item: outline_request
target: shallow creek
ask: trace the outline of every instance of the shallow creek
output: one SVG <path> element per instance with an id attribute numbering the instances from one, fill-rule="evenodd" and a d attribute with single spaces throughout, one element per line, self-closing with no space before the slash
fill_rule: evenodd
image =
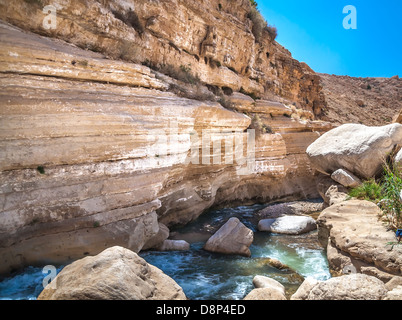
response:
<path id="1" fill-rule="evenodd" d="M 172 239 L 183 239 L 190 243 L 190 250 L 167 252 L 149 251 L 141 252 L 140 256 L 150 263 L 161 269 L 181 286 L 189 299 L 204 300 L 229 300 L 241 299 L 253 289 L 252 279 L 256 275 L 264 275 L 275 279 L 285 286 L 287 298 L 294 293 L 305 277 L 312 277 L 322 281 L 330 278 L 328 264 L 324 250 L 317 241 L 317 231 L 298 236 L 282 235 L 257 231 L 258 220 L 255 214 L 266 205 L 252 205 L 208 211 L 187 226 L 172 230 Z M 225 255 L 207 252 L 202 248 L 208 238 L 231 217 L 236 217 L 248 227 L 254 231 L 254 241 L 250 248 L 252 255 L 248 257 Z M 42 283 L 44 276 L 41 268 L 30 267 L 0 282 L 0 299 L 36 299 L 43 288 Z M 268 264 L 267 258 L 275 258 L 295 271 L 285 269 L 280 270 Z"/>

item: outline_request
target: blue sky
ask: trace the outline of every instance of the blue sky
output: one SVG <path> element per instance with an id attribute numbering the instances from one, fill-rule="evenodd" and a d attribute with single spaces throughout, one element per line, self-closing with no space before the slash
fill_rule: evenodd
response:
<path id="1" fill-rule="evenodd" d="M 295 59 L 306 62 L 315 72 L 358 77 L 390 77 L 397 74 L 402 78 L 402 0 L 384 0 L 380 1 L 366 0 L 257 0 L 259 10 L 270 25 L 275 25 L 278 30 L 277 41 L 291 52 Z M 353 5 L 357 12 L 357 29 L 351 29 L 347 30 L 343 28 L 343 20 L 348 15 L 343 13 L 343 8 L 348 5 Z"/>

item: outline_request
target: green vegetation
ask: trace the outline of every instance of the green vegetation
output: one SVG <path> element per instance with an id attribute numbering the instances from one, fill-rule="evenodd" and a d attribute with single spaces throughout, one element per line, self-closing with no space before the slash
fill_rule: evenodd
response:
<path id="1" fill-rule="evenodd" d="M 43 166 L 39 166 L 38 165 L 37 170 L 40 174 L 45 174 L 45 170 Z"/>
<path id="2" fill-rule="evenodd" d="M 402 202 L 400 198 L 400 194 L 402 189 L 402 176 L 400 171 L 394 168 L 393 171 L 387 164 L 384 169 L 384 174 L 382 182 L 383 195 L 385 200 L 382 204 L 382 209 L 384 213 L 387 222 L 392 229 L 402 228 L 402 218 L 401 214 L 402 210 Z"/>
<path id="3" fill-rule="evenodd" d="M 247 17 L 251 20 L 253 24 L 252 31 L 253 34 L 257 43 L 261 43 L 261 41 L 263 37 L 264 32 L 268 33 L 269 36 L 271 41 L 275 40 L 277 36 L 277 28 L 274 26 L 269 25 L 265 20 L 258 9 L 258 5 L 256 1 L 252 0 L 250 0 L 251 8 L 250 12 L 249 12 Z"/>
<path id="4" fill-rule="evenodd" d="M 353 197 L 361 200 L 365 200 L 377 202 L 381 200 L 382 198 L 382 186 L 373 179 L 370 179 L 370 180 L 363 182 L 363 184 L 350 190 L 349 195 L 351 197 Z"/>
<path id="5" fill-rule="evenodd" d="M 248 129 L 254 129 L 255 131 L 255 135 L 257 139 L 263 134 L 268 133 L 272 134 L 273 132 L 272 128 L 264 124 L 258 114 L 254 114 L 252 117 L 252 120 L 250 125 Z"/>
<path id="6" fill-rule="evenodd" d="M 255 0 L 250 0 L 250 3 L 252 7 L 257 8 L 258 4 Z"/>
<path id="7" fill-rule="evenodd" d="M 381 207 L 383 214 L 382 218 L 383 218 L 389 228 L 395 230 L 402 227 L 402 202 L 400 198 L 400 193 L 402 189 L 402 174 L 397 168 L 384 163 L 384 169 L 383 176 L 379 179 L 377 181 L 373 179 L 363 182 L 363 184 L 350 190 L 349 196 L 364 200 L 372 201 L 376 203 Z"/>

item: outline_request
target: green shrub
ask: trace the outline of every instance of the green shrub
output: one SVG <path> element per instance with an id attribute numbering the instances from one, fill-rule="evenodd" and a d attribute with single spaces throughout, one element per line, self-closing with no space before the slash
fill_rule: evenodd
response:
<path id="1" fill-rule="evenodd" d="M 262 38 L 263 30 L 267 27 L 267 23 L 259 11 L 256 7 L 252 7 L 249 13 L 248 14 L 248 18 L 252 21 L 253 25 L 252 28 L 252 32 L 254 36 L 257 43 L 260 43 Z"/>
<path id="2" fill-rule="evenodd" d="M 268 24 L 257 8 L 256 2 L 254 6 L 252 3 L 252 7 L 247 17 L 251 20 L 253 24 L 252 28 L 252 32 L 254 36 L 257 43 L 261 43 L 262 38 L 265 30 L 265 32 L 267 32 L 272 42 L 276 39 L 278 33 L 277 32 L 277 28 Z"/>
<path id="3" fill-rule="evenodd" d="M 251 123 L 248 129 L 254 129 L 255 131 L 255 136 L 257 139 L 262 135 L 267 133 L 272 134 L 274 133 L 271 127 L 268 126 L 264 124 L 258 114 L 254 114 L 252 117 Z"/>
<path id="4" fill-rule="evenodd" d="M 353 197 L 361 200 L 376 201 L 380 201 L 382 198 L 382 189 L 381 185 L 377 183 L 374 179 L 370 179 L 370 180 L 364 182 L 361 185 L 350 190 L 349 195 L 351 197 Z"/>
<path id="5" fill-rule="evenodd" d="M 402 189 L 402 179 L 401 174 L 398 169 L 392 168 L 386 164 L 384 167 L 384 174 L 382 180 L 382 190 L 384 201 L 382 201 L 382 209 L 386 220 L 391 229 L 402 228 L 402 202 L 400 198 L 400 193 Z"/>
<path id="6" fill-rule="evenodd" d="M 384 164 L 384 169 L 383 176 L 377 182 L 373 179 L 363 182 L 363 184 L 350 190 L 349 195 L 350 197 L 354 197 L 358 199 L 372 201 L 376 203 L 381 207 L 384 219 L 388 227 L 389 228 L 394 230 L 398 228 L 402 228 L 402 202 L 400 198 L 400 193 L 402 189 L 402 177 L 401 173 L 397 168 L 393 168 L 387 164 Z"/>
<path id="7" fill-rule="evenodd" d="M 257 8 L 258 4 L 255 0 L 250 0 L 250 3 L 252 7 Z"/>
<path id="8" fill-rule="evenodd" d="M 42 166 L 38 166 L 37 169 L 37 171 L 41 174 L 45 174 L 45 168 Z"/>
<path id="9" fill-rule="evenodd" d="M 271 39 L 271 41 L 274 41 L 276 38 L 278 34 L 277 29 L 275 26 L 267 25 L 264 30 L 267 31 Z"/>

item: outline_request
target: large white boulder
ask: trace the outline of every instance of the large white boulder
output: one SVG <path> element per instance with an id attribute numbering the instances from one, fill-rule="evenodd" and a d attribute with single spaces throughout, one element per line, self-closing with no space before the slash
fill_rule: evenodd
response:
<path id="1" fill-rule="evenodd" d="M 396 145 L 402 144 L 402 124 L 394 123 L 380 127 L 370 127 L 359 124 L 345 124 L 331 130 L 324 134 L 309 146 L 306 151 L 310 159 L 312 165 L 316 170 L 326 174 L 331 174 L 340 168 L 346 169 L 358 176 L 362 178 L 370 178 L 381 172 L 383 161 Z"/>
<path id="2" fill-rule="evenodd" d="M 274 219 L 263 219 L 259 221 L 258 228 L 259 231 L 265 231 L 277 233 L 284 234 L 296 235 L 309 232 L 314 230 L 317 228 L 315 220 L 311 217 L 307 216 L 290 216 L 284 216 Z"/>

